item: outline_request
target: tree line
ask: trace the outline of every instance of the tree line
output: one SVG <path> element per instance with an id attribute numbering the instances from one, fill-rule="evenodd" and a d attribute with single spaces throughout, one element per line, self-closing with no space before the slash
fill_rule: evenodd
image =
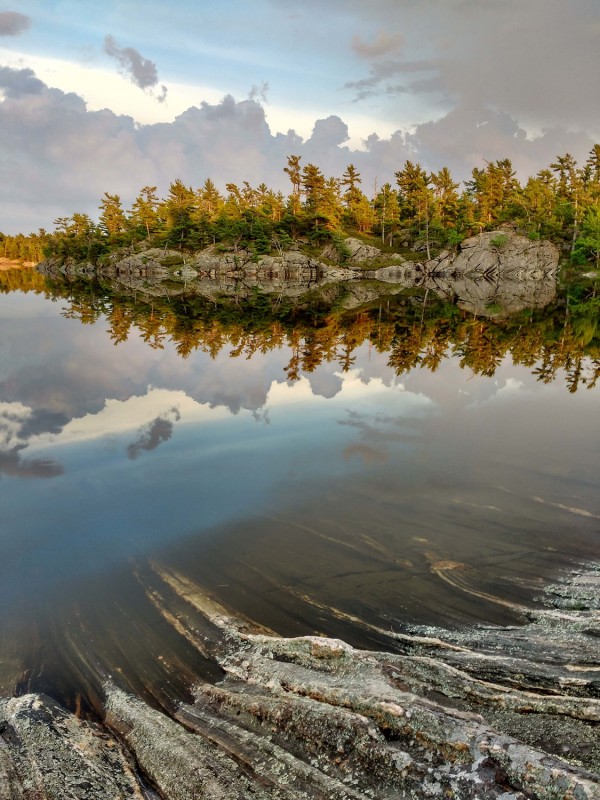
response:
<path id="1" fill-rule="evenodd" d="M 11 259 L 40 261 L 47 257 L 96 263 L 114 249 L 146 241 L 153 246 L 195 251 L 210 244 L 249 251 L 253 257 L 286 249 L 295 239 L 318 246 L 329 240 L 340 245 L 345 234 L 378 238 L 384 248 L 419 250 L 428 257 L 444 248 L 456 248 L 464 238 L 507 222 L 532 239 L 547 238 L 560 245 L 574 263 L 594 262 L 600 266 L 600 144 L 595 144 L 583 166 L 567 153 L 521 184 L 509 159 L 498 160 L 473 169 L 471 177 L 461 188 L 446 167 L 434 173 L 409 160 L 394 174 L 395 180 L 374 188 L 370 196 L 366 195 L 359 171 L 350 163 L 341 177 L 327 177 L 314 163 L 301 164 L 301 156 L 290 155 L 284 168 L 290 182 L 290 193 L 275 192 L 263 183 L 253 188 L 246 180 L 240 185 L 228 183 L 222 193 L 210 178 L 196 190 L 179 179 L 171 183 L 167 196 L 160 199 L 156 186 L 143 186 L 130 208 L 124 208 L 119 195 L 106 192 L 100 201 L 98 221 L 80 212 L 55 220 L 55 230 L 23 236 L 0 236 L 0 255 Z"/>

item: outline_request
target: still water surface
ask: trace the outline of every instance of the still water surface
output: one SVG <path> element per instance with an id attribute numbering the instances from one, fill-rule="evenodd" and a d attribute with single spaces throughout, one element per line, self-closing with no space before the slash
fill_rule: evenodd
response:
<path id="1" fill-rule="evenodd" d="M 182 359 L 171 341 L 151 349 L 135 330 L 115 347 L 103 317 L 88 326 L 64 315 L 69 303 L 29 293 L 0 294 L 0 690 L 39 688 L 67 699 L 79 691 L 81 655 L 98 660 L 133 689 L 168 683 L 167 695 L 178 696 L 195 675 L 213 676 L 216 670 L 161 618 L 147 598 L 154 563 L 182 572 L 226 606 L 287 636 L 321 632 L 364 646 L 380 646 L 386 631 L 401 631 L 412 625 L 504 624 L 519 621 L 511 603 L 533 604 L 542 587 L 572 564 L 598 557 L 600 437 L 598 391 L 583 388 L 572 394 L 560 374 L 550 383 L 539 382 L 532 368 L 514 365 L 508 355 L 491 376 L 476 375 L 448 353 L 436 371 L 416 368 L 398 377 L 386 353 L 362 343 L 347 372 L 334 360 L 288 381 L 289 345 L 235 359 L 227 346 L 214 357 L 198 349 Z"/>

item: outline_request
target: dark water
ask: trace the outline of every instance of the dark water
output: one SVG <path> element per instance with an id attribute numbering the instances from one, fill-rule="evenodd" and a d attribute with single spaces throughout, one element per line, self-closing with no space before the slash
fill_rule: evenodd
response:
<path id="1" fill-rule="evenodd" d="M 205 344 L 181 358 L 178 337 L 164 336 L 159 347 L 150 347 L 135 324 L 118 346 L 104 312 L 88 325 L 73 317 L 70 301 L 15 291 L 0 296 L 0 691 L 43 689 L 67 699 L 94 691 L 85 672 L 96 664 L 134 689 L 180 697 L 197 676 L 214 678 L 219 671 L 162 618 L 149 600 L 157 565 L 179 572 L 232 610 L 286 635 L 322 632 L 368 647 L 383 646 L 386 631 L 401 631 L 412 625 L 504 624 L 519 621 L 512 604 L 533 604 L 541 588 L 574 563 L 599 557 L 600 394 L 589 383 L 594 364 L 588 338 L 580 360 L 577 392 L 567 369 L 543 382 L 544 358 L 515 366 L 510 351 L 519 347 L 519 334 L 482 375 L 467 366 L 459 346 L 446 347 L 435 372 L 422 364 L 399 371 L 389 352 L 359 337 L 349 359 L 325 356 L 288 381 L 290 361 L 298 344 L 288 332 L 279 345 L 232 357 L 240 341 L 226 342 L 214 356 Z"/>

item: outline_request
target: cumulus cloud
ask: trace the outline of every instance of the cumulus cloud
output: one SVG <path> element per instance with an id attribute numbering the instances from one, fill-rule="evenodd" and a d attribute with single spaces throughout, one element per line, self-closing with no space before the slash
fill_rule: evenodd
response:
<path id="1" fill-rule="evenodd" d="M 188 184 L 199 187 L 209 176 L 223 190 L 228 182 L 266 183 L 275 190 L 290 191 L 289 181 L 283 170 L 290 153 L 302 156 L 301 164 L 316 163 L 327 176 L 340 176 L 350 162 L 356 166 L 368 191 L 377 182 L 394 181 L 394 174 L 408 158 L 421 163 L 429 172 L 447 165 L 459 181 L 470 177 L 471 170 L 485 161 L 511 157 L 521 179 L 535 173 L 561 153 L 570 152 L 582 163 L 594 144 L 587 132 L 570 130 L 565 126 L 549 126 L 533 138 L 512 115 L 475 100 L 461 103 L 437 120 L 418 125 L 409 133 L 400 129 L 386 140 L 374 134 L 367 138 L 364 151 L 348 147 L 348 125 L 336 114 L 316 121 L 310 137 L 304 140 L 292 130 L 284 134 L 271 132 L 261 103 L 250 99 L 238 101 L 228 95 L 219 103 L 192 106 L 170 123 L 137 125 L 131 117 L 117 115 L 108 110 L 90 112 L 80 96 L 49 88 L 30 70 L 16 70 L 0 67 L 0 130 L 0 211 L 4 233 L 50 228 L 55 218 L 79 211 L 97 218 L 99 200 L 106 190 L 120 195 L 124 204 L 130 205 L 141 187 L 154 184 L 164 197 L 172 180 L 180 176 Z"/>
<path id="2" fill-rule="evenodd" d="M 138 438 L 127 447 L 127 455 L 130 460 L 134 460 L 144 451 L 148 452 L 154 450 L 162 443 L 170 439 L 173 432 L 174 423 L 180 419 L 180 411 L 175 407 L 140 428 L 139 434 Z"/>
<path id="3" fill-rule="evenodd" d="M 529 137 L 523 127 L 507 113 L 490 108 L 475 102 L 461 104 L 440 119 L 417 126 L 413 134 L 407 135 L 405 141 L 408 148 L 418 155 L 419 159 L 430 168 L 435 164 L 446 164 L 455 175 L 463 179 L 468 176 L 473 167 L 500 158 L 510 158 L 520 178 L 524 179 L 550 163 L 559 154 L 571 152 L 582 162 L 591 149 L 594 141 L 584 132 L 573 132 L 562 126 L 549 127 L 535 137 Z"/>
<path id="4" fill-rule="evenodd" d="M 310 139 L 306 142 L 309 147 L 319 151 L 338 147 L 348 140 L 349 136 L 348 126 L 338 115 L 331 115 L 324 119 L 316 120 Z"/>
<path id="5" fill-rule="evenodd" d="M 18 12 L 10 11 L 3 12 L 0 12 L 0 36 L 17 36 L 29 28 L 31 24 L 31 19 L 27 16 Z"/>
<path id="6" fill-rule="evenodd" d="M 136 85 L 143 90 L 150 90 L 158 87 L 159 82 L 156 64 L 152 61 L 142 56 L 135 48 L 119 46 L 113 36 L 107 35 L 104 40 L 104 52 L 115 59 L 120 66 L 124 74 Z M 161 103 L 166 99 L 167 89 L 165 85 L 161 85 L 156 99 Z"/>
<path id="7" fill-rule="evenodd" d="M 36 77 L 34 71 L 28 68 L 16 70 L 6 67 L 0 67 L 0 86 L 5 97 L 12 98 L 20 97 L 30 94 L 40 94 L 45 87 L 44 83 Z"/>

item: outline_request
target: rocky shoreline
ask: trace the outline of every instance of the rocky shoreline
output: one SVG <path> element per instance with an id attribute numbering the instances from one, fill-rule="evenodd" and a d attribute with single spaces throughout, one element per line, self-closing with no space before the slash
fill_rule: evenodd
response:
<path id="1" fill-rule="evenodd" d="M 365 800 L 379 798 L 503 798 L 507 800 L 597 800 L 600 796 L 600 568 L 598 564 L 575 572 L 545 591 L 539 608 L 521 610 L 525 624 L 511 627 L 481 627 L 454 632 L 433 628 L 388 635 L 396 652 L 373 652 L 356 649 L 339 640 L 314 636 L 286 639 L 231 615 L 182 575 L 154 565 L 161 588 L 150 598 L 158 609 L 201 653 L 219 662 L 224 678 L 215 684 L 201 683 L 193 687 L 193 699 L 169 711 L 154 707 L 120 688 L 113 677 L 99 674 L 102 723 L 78 719 L 48 697 L 33 694 L 0 700 L 0 796 L 1 800 L 128 798 L 161 798 L 167 800 L 254 798 Z"/>
<path id="2" fill-rule="evenodd" d="M 340 302 L 347 309 L 356 308 L 381 296 L 398 294 L 411 288 L 423 288 L 453 302 L 468 311 L 484 316 L 500 316 L 514 313 L 527 307 L 542 307 L 554 299 L 560 252 L 555 245 L 546 241 L 532 241 L 508 229 L 500 232 L 490 232 L 465 240 L 457 252 L 444 251 L 437 258 L 422 263 L 396 254 L 383 253 L 380 249 L 350 237 L 342 241 L 343 256 L 330 244 L 317 255 L 311 254 L 298 245 L 293 249 L 256 258 L 246 251 L 224 251 L 215 245 L 194 253 L 152 248 L 116 252 L 100 265 L 48 260 L 37 267 L 44 275 L 75 278 L 95 278 L 118 285 L 123 291 L 149 297 L 169 295 L 196 294 L 211 299 L 230 295 L 242 300 L 258 290 L 295 299 L 317 292 L 326 297 L 341 283 L 348 289 Z"/>

